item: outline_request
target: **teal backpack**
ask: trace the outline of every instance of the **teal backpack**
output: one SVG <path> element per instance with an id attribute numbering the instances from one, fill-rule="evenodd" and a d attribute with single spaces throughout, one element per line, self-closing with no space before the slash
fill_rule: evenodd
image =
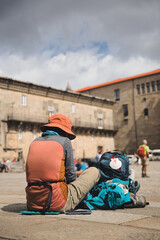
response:
<path id="1" fill-rule="evenodd" d="M 94 209 L 109 210 L 113 209 L 112 210 L 123 207 L 124 204 L 129 202 L 131 201 L 129 191 L 129 181 L 124 181 L 117 179 L 115 179 L 111 181 L 113 182 L 103 182 L 95 186 L 89 193 L 87 197 L 84 201 L 90 209 Z"/>

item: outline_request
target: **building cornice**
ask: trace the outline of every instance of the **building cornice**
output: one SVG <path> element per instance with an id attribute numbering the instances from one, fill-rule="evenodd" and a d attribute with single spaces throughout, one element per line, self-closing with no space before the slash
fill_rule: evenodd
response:
<path id="1" fill-rule="evenodd" d="M 130 77 L 122 78 L 111 81 L 104 83 L 92 86 L 85 87 L 81 89 L 76 90 L 75 92 L 83 92 L 99 88 L 112 85 L 118 83 L 120 83 L 132 80 L 132 81 L 135 80 L 148 76 L 157 75 L 155 74 L 160 74 L 160 68 L 158 69 L 157 69 L 153 71 L 141 74 L 135 75 Z"/>
<path id="2" fill-rule="evenodd" d="M 21 93 L 36 95 L 51 98 L 78 103 L 96 106 L 99 107 L 110 108 L 114 103 L 114 102 L 110 100 L 105 98 L 101 98 L 96 96 L 92 96 L 87 94 L 76 92 L 58 89 L 42 85 L 34 84 L 29 82 L 25 82 L 5 77 L 0 77 L 0 88 L 12 91 L 23 92 Z"/>

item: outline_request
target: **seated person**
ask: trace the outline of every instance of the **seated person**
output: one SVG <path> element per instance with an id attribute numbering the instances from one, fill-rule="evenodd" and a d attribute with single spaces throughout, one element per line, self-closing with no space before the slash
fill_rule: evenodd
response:
<path id="1" fill-rule="evenodd" d="M 2 164 L 1 162 L 0 165 L 0 172 L 3 172 L 3 169 L 6 173 L 7 172 L 9 171 L 9 167 L 8 167 L 5 159 Z"/>
<path id="2" fill-rule="evenodd" d="M 32 142 L 30 146 L 26 164 L 26 179 L 28 183 L 26 188 L 27 206 L 28 210 L 35 211 L 57 211 L 64 212 L 73 210 L 85 197 L 89 191 L 93 188 L 94 185 L 98 183 L 100 177 L 100 173 L 98 169 L 94 167 L 90 167 L 85 171 L 77 178 L 74 162 L 72 145 L 70 140 L 76 139 L 76 135 L 71 131 L 72 124 L 71 120 L 67 116 L 60 114 L 56 114 L 49 117 L 49 122 L 41 127 L 42 132 L 42 136 L 38 137 Z"/>
<path id="3" fill-rule="evenodd" d="M 81 173 L 87 169 L 87 168 L 84 162 L 83 163 L 81 158 L 80 157 L 77 161 L 77 164 L 75 164 L 77 177 L 80 176 Z"/>

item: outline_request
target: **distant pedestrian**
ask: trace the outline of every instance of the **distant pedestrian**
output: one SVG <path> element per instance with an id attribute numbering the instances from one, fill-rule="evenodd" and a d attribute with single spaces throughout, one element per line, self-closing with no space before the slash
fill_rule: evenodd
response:
<path id="1" fill-rule="evenodd" d="M 77 161 L 76 165 L 75 163 L 77 177 L 79 177 L 83 171 L 85 171 L 87 168 L 84 162 L 83 163 L 81 158 L 80 157 Z"/>
<path id="2" fill-rule="evenodd" d="M 103 153 L 103 149 L 101 148 L 99 148 L 97 153 L 96 156 L 96 160 L 99 161 Z"/>
<path id="3" fill-rule="evenodd" d="M 149 146 L 147 144 L 147 140 L 143 140 L 143 144 L 139 146 L 137 153 L 140 158 L 141 158 L 142 170 L 142 177 L 149 177 L 147 174 L 147 167 L 149 163 Z"/>

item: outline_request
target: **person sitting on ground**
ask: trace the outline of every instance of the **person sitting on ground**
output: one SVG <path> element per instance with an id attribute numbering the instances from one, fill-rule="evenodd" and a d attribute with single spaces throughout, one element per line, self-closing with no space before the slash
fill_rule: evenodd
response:
<path id="1" fill-rule="evenodd" d="M 70 119 L 64 115 L 60 114 L 54 114 L 49 119 L 49 123 L 42 126 L 41 129 L 43 133 L 40 137 L 35 139 L 31 144 L 29 150 L 26 165 L 26 179 L 29 185 L 26 187 L 27 209 L 33 211 L 40 211 L 42 212 L 51 211 L 49 212 L 56 211 L 64 212 L 72 210 L 84 199 L 87 194 L 100 179 L 100 173 L 98 169 L 94 167 L 89 168 L 85 171 L 77 178 L 74 163 L 72 146 L 70 140 L 76 138 L 75 134 L 71 131 L 72 123 Z"/>
<path id="2" fill-rule="evenodd" d="M 9 168 L 6 162 L 6 160 L 3 160 L 3 163 L 0 163 L 0 172 L 3 172 L 4 169 L 5 172 L 9 172 Z"/>
<path id="3" fill-rule="evenodd" d="M 86 170 L 87 168 L 84 162 L 83 163 L 81 158 L 80 157 L 77 161 L 76 165 L 75 163 L 77 177 L 81 176 L 79 175 L 83 173 L 82 172 Z"/>
<path id="4" fill-rule="evenodd" d="M 147 140 L 143 140 L 143 144 L 139 146 L 138 150 L 138 154 L 141 159 L 142 169 L 142 177 L 149 177 L 147 174 L 147 167 L 149 163 L 149 146 L 147 146 Z"/>

